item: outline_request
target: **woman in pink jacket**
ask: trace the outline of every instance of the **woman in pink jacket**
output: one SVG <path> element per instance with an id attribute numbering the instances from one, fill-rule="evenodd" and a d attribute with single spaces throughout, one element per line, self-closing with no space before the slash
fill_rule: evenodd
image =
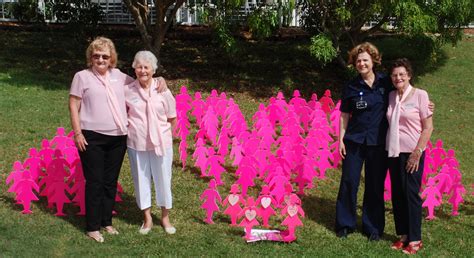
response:
<path id="1" fill-rule="evenodd" d="M 433 130 L 432 111 L 428 108 L 429 98 L 427 92 L 411 85 L 413 71 L 410 63 L 407 59 L 403 58 L 395 61 L 391 69 L 391 79 L 396 90 L 391 92 L 389 96 L 389 104 L 387 112 L 387 117 L 389 124 L 386 141 L 386 148 L 388 152 L 388 161 L 391 179 L 392 201 L 396 232 L 401 238 L 392 244 L 392 249 L 401 250 L 407 254 L 416 254 L 423 246 L 421 239 L 421 228 L 422 202 L 419 192 L 421 184 L 423 170 L 424 152 Z"/>
<path id="2" fill-rule="evenodd" d="M 169 217 L 169 211 L 172 207 L 171 182 L 171 170 L 173 157 L 172 138 L 172 129 L 176 122 L 176 102 L 171 92 L 167 88 L 163 93 L 157 90 L 167 85 L 163 77 L 152 78 L 157 68 L 157 58 L 149 51 L 139 51 L 135 56 L 133 63 L 137 79 L 132 83 L 126 86 L 125 94 L 128 117 L 128 138 L 127 142 L 131 171 L 135 187 L 135 193 L 137 204 L 144 214 L 144 221 L 139 231 L 142 234 L 147 234 L 152 229 L 153 223 L 151 213 L 151 182 L 154 181 L 156 201 L 162 212 L 161 221 L 164 230 L 169 234 L 174 234 L 176 230 L 170 222 Z"/>

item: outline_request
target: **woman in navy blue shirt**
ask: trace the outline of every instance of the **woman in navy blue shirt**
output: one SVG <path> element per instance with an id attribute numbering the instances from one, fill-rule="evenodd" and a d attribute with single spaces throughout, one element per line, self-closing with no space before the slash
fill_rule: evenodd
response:
<path id="1" fill-rule="evenodd" d="M 374 66 L 381 63 L 381 56 L 377 48 L 370 43 L 366 42 L 353 48 L 349 54 L 349 64 L 354 66 L 359 75 L 346 86 L 343 92 L 341 107 L 339 146 L 339 154 L 343 157 L 341 181 L 336 206 L 336 231 L 338 237 L 345 237 L 356 229 L 356 214 L 357 194 L 362 167 L 365 166 L 365 190 L 363 198 L 362 217 L 362 225 L 363 233 L 368 236 L 370 240 L 378 240 L 383 234 L 385 222 L 383 192 L 384 194 L 384 182 L 387 170 L 387 153 L 385 149 L 385 139 L 387 127 L 386 113 L 388 100 L 388 94 L 393 88 L 389 76 L 374 71 Z"/>

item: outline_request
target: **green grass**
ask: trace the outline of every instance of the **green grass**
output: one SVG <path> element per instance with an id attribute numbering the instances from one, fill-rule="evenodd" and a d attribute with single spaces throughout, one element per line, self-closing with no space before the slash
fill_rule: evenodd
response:
<path id="1" fill-rule="evenodd" d="M 229 219 L 221 215 L 215 217 L 216 225 L 206 225 L 201 222 L 204 216 L 198 197 L 208 182 L 197 177 L 196 171 L 188 167 L 183 171 L 176 162 L 173 168 L 173 183 L 174 205 L 171 218 L 178 230 L 176 235 L 168 236 L 158 226 L 147 236 L 140 236 L 137 231 L 141 223 L 141 214 L 136 206 L 133 194 L 133 185 L 126 159 L 120 178 L 125 191 L 122 203 L 118 204 L 119 215 L 114 219 L 114 224 L 122 233 L 117 236 L 106 236 L 105 244 L 95 244 L 84 236 L 84 218 L 73 216 L 78 208 L 67 206 L 68 217 L 55 217 L 42 200 L 33 205 L 33 215 L 22 215 L 6 185 L 0 183 L 0 256 L 142 256 L 161 255 L 184 256 L 361 256 L 403 256 L 388 247 L 395 238 L 390 202 L 386 206 L 386 234 L 381 242 L 371 243 L 358 232 L 341 241 L 333 232 L 336 197 L 341 170 L 328 171 L 328 179 L 318 182 L 303 200 L 303 207 L 307 215 L 303 222 L 305 226 L 297 229 L 298 240 L 291 244 L 270 243 L 266 242 L 247 244 L 241 239 L 242 229 L 228 226 Z M 65 35 L 49 32 L 48 33 L 0 31 L 0 181 L 5 182 L 15 160 L 25 160 L 30 146 L 39 148 L 41 139 L 52 137 L 59 126 L 70 128 L 67 107 L 68 87 L 73 74 L 83 67 L 84 43 L 72 41 Z M 168 41 L 163 51 L 163 63 L 168 71 L 164 74 L 175 94 L 182 83 L 189 83 L 190 89 L 206 92 L 213 86 L 233 97 L 248 118 L 255 112 L 259 102 L 265 100 L 278 90 L 284 90 L 288 97 L 293 89 L 301 89 L 307 98 L 313 90 L 320 95 L 329 83 L 335 92 L 339 92 L 344 80 L 334 68 L 321 69 L 307 54 L 307 41 L 295 41 L 255 43 L 241 42 L 241 55 L 233 59 L 219 58 L 222 54 L 205 41 Z M 448 46 L 443 48 L 444 61 L 417 77 L 416 86 L 426 89 L 436 104 L 434 139 L 444 139 L 445 148 L 454 148 L 462 169 L 464 183 L 472 193 L 470 185 L 474 183 L 472 135 L 473 122 L 474 40 L 466 39 L 455 48 Z M 439 219 L 423 223 L 424 256 L 471 256 L 474 251 L 471 241 L 474 224 L 473 196 L 469 196 L 461 207 L 459 217 L 449 217 L 450 207 L 446 205 L 436 213 Z M 122 61 L 119 66 L 129 71 L 129 64 L 134 52 L 139 48 L 135 39 L 117 37 L 116 41 Z M 382 50 L 396 43 L 378 40 Z M 159 222 L 160 212 L 154 207 L 155 223 Z M 219 189 L 223 198 L 228 191 L 227 186 Z M 233 179 L 230 175 L 225 175 L 226 183 Z M 364 189 L 361 184 L 359 200 Z"/>

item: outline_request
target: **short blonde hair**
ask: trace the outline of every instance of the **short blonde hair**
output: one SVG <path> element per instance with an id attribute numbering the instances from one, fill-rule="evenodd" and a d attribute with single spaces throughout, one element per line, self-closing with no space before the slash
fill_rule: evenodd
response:
<path id="1" fill-rule="evenodd" d="M 117 53 L 113 42 L 109 38 L 103 37 L 97 37 L 90 43 L 86 51 L 87 66 L 90 67 L 92 66 L 92 56 L 94 51 L 105 51 L 109 50 L 110 52 L 110 66 L 111 68 L 115 68 L 117 64 Z"/>
<path id="2" fill-rule="evenodd" d="M 379 52 L 379 50 L 373 44 L 368 42 L 364 42 L 356 46 L 351 50 L 349 52 L 348 64 L 354 66 L 359 54 L 365 52 L 366 52 L 371 56 L 372 60 L 373 63 L 376 64 L 380 65 L 381 64 L 382 56 Z"/>
<path id="3" fill-rule="evenodd" d="M 137 63 L 141 62 L 145 62 L 149 63 L 152 67 L 152 68 L 155 73 L 158 67 L 158 60 L 154 54 L 150 51 L 144 50 L 136 53 L 134 60 L 132 64 L 132 68 L 136 68 Z"/>

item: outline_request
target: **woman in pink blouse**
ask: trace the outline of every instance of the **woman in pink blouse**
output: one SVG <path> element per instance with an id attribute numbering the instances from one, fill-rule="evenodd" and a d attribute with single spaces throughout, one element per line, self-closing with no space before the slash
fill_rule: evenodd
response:
<path id="1" fill-rule="evenodd" d="M 414 87 L 409 83 L 414 73 L 410 63 L 407 59 L 403 58 L 395 61 L 391 69 L 391 80 L 396 89 L 389 94 L 389 104 L 387 112 L 387 117 L 389 124 L 389 129 L 387 133 L 386 146 L 389 157 L 389 166 L 392 188 L 392 201 L 396 232 L 401 238 L 392 244 L 392 249 L 401 250 L 408 254 L 414 254 L 422 248 L 421 233 L 422 203 L 419 193 L 423 169 L 424 152 L 433 130 L 432 113 L 428 108 L 429 99 L 426 91 Z"/>
<path id="2" fill-rule="evenodd" d="M 113 42 L 109 38 L 97 37 L 88 47 L 86 53 L 88 68 L 76 73 L 72 82 L 70 90 L 69 105 L 71 122 L 74 133 L 74 140 L 78 149 L 86 182 L 85 190 L 86 212 L 86 228 L 88 236 L 98 242 L 103 242 L 104 238 L 99 230 L 102 226 L 108 234 L 118 234 L 117 230 L 112 226 L 112 213 L 115 202 L 115 197 L 117 190 L 117 181 L 126 149 L 127 119 L 125 103 L 124 86 L 134 80 L 116 68 L 117 56 Z"/>
<path id="3" fill-rule="evenodd" d="M 125 92 L 126 104 L 128 112 L 128 138 L 127 142 L 131 171 L 134 183 L 137 204 L 144 214 L 144 221 L 139 231 L 142 235 L 149 233 L 153 225 L 151 213 L 151 184 L 153 180 L 155 188 L 155 194 L 157 205 L 161 207 L 162 215 L 162 225 L 167 234 L 174 234 L 176 230 L 169 221 L 169 211 L 172 207 L 171 182 L 171 170 L 173 157 L 172 138 L 172 129 L 176 121 L 176 105 L 174 97 L 168 89 L 160 93 L 157 89 L 167 86 L 165 81 L 162 77 L 152 78 L 157 68 L 157 58 L 149 51 L 139 51 L 135 56 L 133 63 L 137 79 L 132 83 L 126 86 Z"/>

